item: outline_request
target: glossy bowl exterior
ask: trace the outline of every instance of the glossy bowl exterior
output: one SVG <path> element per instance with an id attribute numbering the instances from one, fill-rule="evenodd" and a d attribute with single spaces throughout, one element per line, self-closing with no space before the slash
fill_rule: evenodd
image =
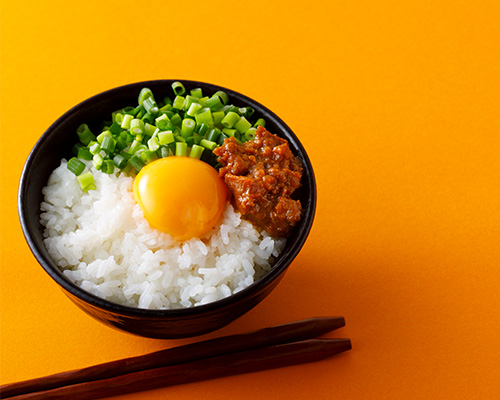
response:
<path id="1" fill-rule="evenodd" d="M 287 241 L 286 248 L 269 273 L 249 287 L 224 299 L 204 305 L 176 310 L 151 310 L 128 307 L 104 300 L 81 289 L 65 277 L 50 257 L 43 242 L 43 227 L 40 223 L 40 204 L 43 200 L 42 189 L 46 184 L 51 173 L 60 163 L 60 159 L 72 157 L 71 149 L 77 141 L 76 128 L 82 123 L 87 123 L 92 130 L 99 132 L 101 121 L 109 119 L 112 112 L 123 107 L 136 104 L 139 91 L 144 87 L 149 87 L 158 99 L 172 95 L 171 83 L 175 80 L 155 80 L 136 83 L 112 89 L 92 97 L 69 110 L 48 128 L 31 151 L 23 170 L 20 183 L 18 201 L 18 211 L 25 238 L 36 259 L 50 276 L 58 283 L 68 297 L 81 309 L 98 320 L 112 327 L 137 335 L 154 338 L 178 338 L 196 336 L 221 328 L 248 311 L 265 298 L 281 280 L 287 268 L 301 249 L 312 227 L 316 205 L 316 186 L 313 170 L 309 159 L 299 140 L 287 125 L 271 111 L 253 100 L 229 89 L 206 83 L 182 80 L 187 91 L 201 86 L 205 95 L 210 95 L 219 90 L 223 90 L 229 95 L 231 103 L 240 106 L 252 106 L 255 110 L 255 116 L 265 118 L 268 130 L 288 140 L 292 151 L 302 160 L 304 167 L 302 186 L 296 193 L 302 204 L 304 211 L 303 217 Z"/>

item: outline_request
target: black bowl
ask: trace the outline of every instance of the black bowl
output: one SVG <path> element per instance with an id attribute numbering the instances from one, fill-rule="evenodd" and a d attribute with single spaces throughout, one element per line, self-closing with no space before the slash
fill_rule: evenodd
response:
<path id="1" fill-rule="evenodd" d="M 302 204 L 304 211 L 303 217 L 288 239 L 285 249 L 269 273 L 247 288 L 233 295 L 215 302 L 190 308 L 169 310 L 150 310 L 129 307 L 110 302 L 84 291 L 66 278 L 50 257 L 43 242 L 43 228 L 40 223 L 40 205 L 43 199 L 42 189 L 47 183 L 50 174 L 60 163 L 61 158 L 72 157 L 72 148 L 76 142 L 76 129 L 83 122 L 98 131 L 101 121 L 108 119 L 114 110 L 137 103 L 138 92 L 145 86 L 150 88 L 158 99 L 172 95 L 171 83 L 175 80 L 156 80 L 134 83 L 109 90 L 84 101 L 67 112 L 51 125 L 34 146 L 25 164 L 20 181 L 18 201 L 18 210 L 22 227 L 27 243 L 39 263 L 76 305 L 96 319 L 112 327 L 138 335 L 154 338 L 179 338 L 200 335 L 223 327 L 253 308 L 273 290 L 282 278 L 288 267 L 300 251 L 311 229 L 316 207 L 316 186 L 312 165 L 300 141 L 287 125 L 270 110 L 253 100 L 234 91 L 211 84 L 193 81 L 182 81 L 188 91 L 194 88 L 201 87 L 207 96 L 218 90 L 223 90 L 229 95 L 231 103 L 241 107 L 250 106 L 255 109 L 255 116 L 266 118 L 266 128 L 271 132 L 287 139 L 294 154 L 302 160 L 304 168 L 302 187 L 295 193 Z"/>

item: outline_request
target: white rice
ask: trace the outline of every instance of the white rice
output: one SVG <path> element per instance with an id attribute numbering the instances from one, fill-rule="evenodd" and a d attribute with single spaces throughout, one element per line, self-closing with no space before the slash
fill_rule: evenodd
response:
<path id="1" fill-rule="evenodd" d="M 249 286 L 270 269 L 274 259 L 284 248 L 285 240 L 271 237 L 265 232 L 260 232 L 229 205 L 225 210 L 221 223 L 203 237 L 180 242 L 165 233 L 152 229 L 144 218 L 141 209 L 135 201 L 132 192 L 133 178 L 123 175 L 109 175 L 92 170 L 97 188 L 86 193 L 81 190 L 75 176 L 66 167 L 67 162 L 63 159 L 60 166 L 53 171 L 46 186 L 43 190 L 44 200 L 41 205 L 41 224 L 45 227 L 44 242 L 52 258 L 63 271 L 66 277 L 86 291 L 113 302 L 135 307 L 151 309 L 169 309 L 190 307 L 208 303 L 224 298 Z"/>

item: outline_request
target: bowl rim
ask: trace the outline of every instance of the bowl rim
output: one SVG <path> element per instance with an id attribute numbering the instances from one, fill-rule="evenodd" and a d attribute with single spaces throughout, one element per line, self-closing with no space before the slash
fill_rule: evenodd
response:
<path id="1" fill-rule="evenodd" d="M 226 307 L 243 299 L 258 294 L 259 288 L 267 286 L 281 275 L 288 267 L 301 250 L 312 227 L 316 209 L 317 195 L 315 176 L 311 162 L 301 142 L 287 124 L 271 110 L 255 100 L 234 90 L 218 85 L 201 81 L 182 79 L 157 79 L 134 82 L 108 89 L 94 95 L 82 101 L 68 110 L 52 123 L 36 142 L 29 154 L 22 170 L 19 186 L 18 197 L 18 212 L 22 230 L 29 247 L 36 259 L 53 280 L 64 289 L 79 299 L 97 308 L 126 316 L 151 318 L 160 317 L 180 318 L 213 312 Z M 144 86 L 169 85 L 176 81 L 181 81 L 185 86 L 206 88 L 212 92 L 219 90 L 224 90 L 235 103 L 241 102 L 249 105 L 255 109 L 256 113 L 264 114 L 266 119 L 270 120 L 282 131 L 286 133 L 286 138 L 300 152 L 299 156 L 308 172 L 309 177 L 307 191 L 309 195 L 309 203 L 302 217 L 305 222 L 297 232 L 294 241 L 294 246 L 286 250 L 266 274 L 244 289 L 227 297 L 209 303 L 185 308 L 165 309 L 148 309 L 123 305 L 105 299 L 84 290 L 64 276 L 62 272 L 55 263 L 50 263 L 38 248 L 35 241 L 24 211 L 29 172 L 33 165 L 34 160 L 42 145 L 57 129 L 60 124 L 92 103 L 102 101 L 108 96 L 123 91 L 138 89 L 137 94 Z"/>

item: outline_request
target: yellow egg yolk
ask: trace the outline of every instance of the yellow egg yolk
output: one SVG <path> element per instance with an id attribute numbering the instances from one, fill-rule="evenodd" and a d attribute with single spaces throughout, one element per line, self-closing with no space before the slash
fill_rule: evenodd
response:
<path id="1" fill-rule="evenodd" d="M 136 176 L 133 185 L 133 192 L 136 200 L 142 209 L 145 217 L 152 227 L 167 233 L 180 240 L 185 240 L 195 237 L 200 237 L 212 229 L 220 219 L 225 207 L 227 196 L 226 186 L 215 169 L 206 163 L 197 159 L 181 156 L 173 156 L 156 160 L 145 166 Z"/>

